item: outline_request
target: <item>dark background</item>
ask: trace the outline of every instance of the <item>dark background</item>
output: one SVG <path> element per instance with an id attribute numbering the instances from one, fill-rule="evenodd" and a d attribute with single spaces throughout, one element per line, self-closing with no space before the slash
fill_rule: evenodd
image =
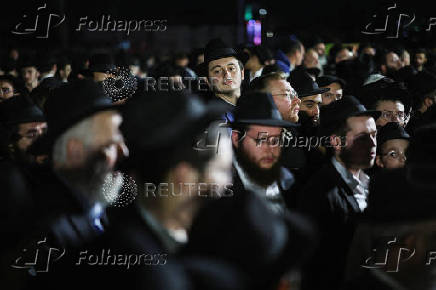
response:
<path id="1" fill-rule="evenodd" d="M 94 48 L 112 46 L 146 49 L 159 53 L 165 53 L 175 48 L 187 51 L 197 47 L 201 47 L 212 37 L 221 37 L 233 45 L 246 41 L 244 13 L 247 5 L 251 5 L 254 19 L 259 19 L 258 10 L 263 7 L 268 13 L 262 20 L 263 42 L 271 40 L 265 37 L 267 30 L 276 34 L 293 33 L 304 42 L 308 41 L 315 35 L 322 37 L 327 42 L 361 42 L 365 41 L 378 42 L 405 42 L 410 46 L 423 46 L 433 45 L 436 27 L 430 32 L 424 32 L 430 17 L 436 17 L 436 6 L 430 1 L 353 1 L 349 0 L 329 1 L 315 1 L 311 0 L 291 1 L 240 0 L 200 1 L 136 1 L 126 0 L 104 1 L 73 1 L 67 0 L 45 1 L 17 1 L 2 1 L 2 9 L 0 37 L 2 50 L 12 46 L 23 48 L 52 49 L 70 49 L 77 46 Z M 404 13 L 416 15 L 416 21 L 399 40 L 388 40 L 382 37 L 362 35 L 361 31 L 370 20 L 372 14 L 384 9 L 394 2 Z M 80 18 L 88 15 L 88 19 L 99 19 L 104 14 L 109 14 L 114 18 L 121 20 L 163 19 L 167 20 L 167 30 L 163 32 L 138 32 L 127 35 L 122 32 L 75 32 Z M 37 39 L 33 36 L 15 35 L 10 32 L 22 19 L 23 14 L 35 15 L 37 7 L 44 3 L 53 13 L 66 14 L 66 21 L 61 26 L 51 29 L 49 39 Z"/>

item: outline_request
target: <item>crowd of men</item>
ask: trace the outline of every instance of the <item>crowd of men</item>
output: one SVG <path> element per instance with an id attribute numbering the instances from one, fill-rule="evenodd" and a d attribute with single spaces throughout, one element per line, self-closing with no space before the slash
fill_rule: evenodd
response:
<path id="1" fill-rule="evenodd" d="M 0 206 L 3 246 L 0 252 L 1 289 L 91 289 L 95 287 L 136 289 L 434 289 L 436 230 L 436 183 L 434 177 L 436 170 L 436 79 L 435 50 L 401 48 L 364 43 L 351 47 L 337 43 L 328 49 L 320 38 L 304 44 L 292 36 L 281 36 L 273 46 L 245 44 L 233 47 L 216 38 L 190 54 L 179 53 L 162 60 L 112 52 L 69 56 L 44 53 L 37 57 L 12 48 L 0 64 Z"/>

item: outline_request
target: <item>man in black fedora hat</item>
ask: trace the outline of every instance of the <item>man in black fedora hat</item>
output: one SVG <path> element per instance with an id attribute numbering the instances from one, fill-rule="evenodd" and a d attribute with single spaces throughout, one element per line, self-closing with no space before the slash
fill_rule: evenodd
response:
<path id="1" fill-rule="evenodd" d="M 284 141 L 282 136 L 283 128 L 288 128 L 295 127 L 295 124 L 283 119 L 270 94 L 259 92 L 248 93 L 243 95 L 238 102 L 235 114 L 235 120 L 232 124 L 232 142 L 235 154 L 234 165 L 234 184 L 233 189 L 237 192 L 243 189 L 253 191 L 267 201 L 270 206 L 274 211 L 283 212 L 285 207 L 283 196 L 289 194 L 288 192 L 294 181 L 293 175 L 287 170 L 280 165 L 280 158 Z"/>
<path id="2" fill-rule="evenodd" d="M 342 98 L 344 89 L 346 84 L 344 80 L 335 76 L 327 75 L 323 75 L 325 76 L 317 77 L 316 81 L 320 88 L 329 88 L 330 90 L 323 93 L 322 94 L 322 105 L 327 105 Z"/>
<path id="3" fill-rule="evenodd" d="M 308 267 L 304 278 L 303 289 L 317 289 L 321 287 L 336 288 L 340 286 L 349 244 L 353 235 L 356 219 L 360 216 L 367 206 L 369 177 L 362 171 L 373 166 L 376 155 L 376 128 L 375 121 L 381 113 L 374 111 L 369 111 L 352 96 L 347 96 L 340 100 L 323 107 L 321 111 L 322 124 L 320 135 L 329 136 L 329 148 L 331 155 L 331 160 L 309 179 L 298 195 L 298 209 L 307 214 L 318 226 L 321 236 L 321 246 L 318 250 L 319 258 Z"/>
<path id="4" fill-rule="evenodd" d="M 400 168 L 404 167 L 407 158 L 406 153 L 410 140 L 410 136 L 405 130 L 402 126 L 395 122 L 390 122 L 380 129 L 377 134 L 377 148 L 376 165 L 380 168 L 388 168 L 386 169 Z"/>
<path id="5" fill-rule="evenodd" d="M 315 135 L 316 129 L 320 122 L 320 111 L 319 111 L 322 100 L 321 94 L 329 91 L 329 88 L 319 88 L 317 83 L 315 81 L 306 71 L 302 70 L 298 70 L 290 74 L 290 82 L 292 87 L 296 90 L 301 101 L 300 109 L 299 114 L 299 118 L 301 125 L 301 132 L 306 136 L 310 136 Z"/>
<path id="6" fill-rule="evenodd" d="M 198 70 L 200 77 L 206 77 L 210 90 L 212 90 L 213 96 L 218 98 L 225 103 L 228 104 L 228 111 L 232 111 L 237 102 L 238 99 L 241 95 L 241 88 L 244 77 L 244 62 L 249 58 L 247 54 L 240 53 L 226 44 L 220 39 L 213 39 L 206 45 L 204 53 L 204 62 L 199 65 Z"/>
<path id="7" fill-rule="evenodd" d="M 37 87 L 39 83 L 38 80 L 40 73 L 38 70 L 38 66 L 37 62 L 33 57 L 29 56 L 23 58 L 20 62 L 20 74 L 24 82 L 26 92 L 30 93 L 31 91 Z"/>
<path id="8" fill-rule="evenodd" d="M 436 99 L 436 76 L 426 71 L 422 71 L 413 76 L 409 83 L 409 87 L 413 94 L 413 101 L 414 113 L 409 122 L 406 128 L 409 133 L 413 135 L 413 131 L 418 127 L 424 125 L 431 117 L 432 113 L 435 109 Z"/>

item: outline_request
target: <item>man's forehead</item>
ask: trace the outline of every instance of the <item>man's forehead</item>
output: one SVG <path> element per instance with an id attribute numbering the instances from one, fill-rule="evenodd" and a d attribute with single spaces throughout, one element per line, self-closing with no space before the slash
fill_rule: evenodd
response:
<path id="1" fill-rule="evenodd" d="M 376 124 L 374 118 L 370 116 L 354 116 L 356 117 L 351 117 L 347 118 L 347 122 L 349 127 L 352 131 L 358 132 L 367 131 L 371 131 L 376 130 Z"/>
<path id="2" fill-rule="evenodd" d="M 238 60 L 234 57 L 225 57 L 227 58 L 223 58 L 211 61 L 208 65 L 209 69 L 212 69 L 217 66 L 225 66 L 233 64 L 231 65 L 236 65 L 238 64 Z"/>
<path id="3" fill-rule="evenodd" d="M 265 132 L 271 134 L 271 135 L 280 133 L 282 129 L 281 127 L 277 127 L 258 125 L 250 125 L 248 129 L 248 131 L 253 132 L 262 133 L 260 132 Z"/>
<path id="4" fill-rule="evenodd" d="M 321 103 L 322 101 L 322 99 L 321 94 L 316 94 L 318 95 L 313 95 L 304 97 L 300 97 L 301 101 L 307 103 L 309 102 L 314 103 Z"/>
<path id="5" fill-rule="evenodd" d="M 404 109 L 404 104 L 399 100 L 382 100 L 378 102 L 377 105 L 376 109 L 379 110 L 399 109 L 405 110 Z"/>

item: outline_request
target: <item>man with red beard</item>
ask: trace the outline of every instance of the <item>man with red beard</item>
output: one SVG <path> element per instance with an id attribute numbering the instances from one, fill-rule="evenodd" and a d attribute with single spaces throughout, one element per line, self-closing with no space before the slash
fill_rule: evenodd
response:
<path id="1" fill-rule="evenodd" d="M 332 155 L 331 160 L 315 173 L 298 195 L 298 209 L 307 214 L 318 226 L 320 233 L 320 245 L 318 252 L 319 259 L 311 263 L 303 274 L 302 289 L 339 289 L 342 281 L 346 258 L 358 217 L 362 215 L 367 206 L 369 178 L 362 170 L 370 168 L 374 165 L 376 154 L 376 137 L 377 131 L 375 121 L 381 114 L 377 111 L 369 111 L 352 96 L 348 96 L 324 107 L 321 111 L 321 117 L 322 121 L 320 130 L 323 136 L 330 136 L 329 149 Z"/>
<path id="2" fill-rule="evenodd" d="M 240 190 L 247 190 L 255 193 L 265 200 L 270 208 L 276 212 L 283 212 L 285 208 L 284 198 L 294 181 L 293 175 L 287 170 L 281 166 L 279 160 L 282 152 L 281 147 L 283 143 L 283 139 L 282 135 L 284 127 L 295 127 L 294 123 L 283 120 L 270 94 L 258 92 L 254 92 L 243 95 L 238 102 L 235 113 L 235 120 L 232 124 L 233 129 L 232 134 L 232 142 L 236 158 L 233 163 L 234 167 L 234 179 L 233 190 L 237 195 Z"/>

